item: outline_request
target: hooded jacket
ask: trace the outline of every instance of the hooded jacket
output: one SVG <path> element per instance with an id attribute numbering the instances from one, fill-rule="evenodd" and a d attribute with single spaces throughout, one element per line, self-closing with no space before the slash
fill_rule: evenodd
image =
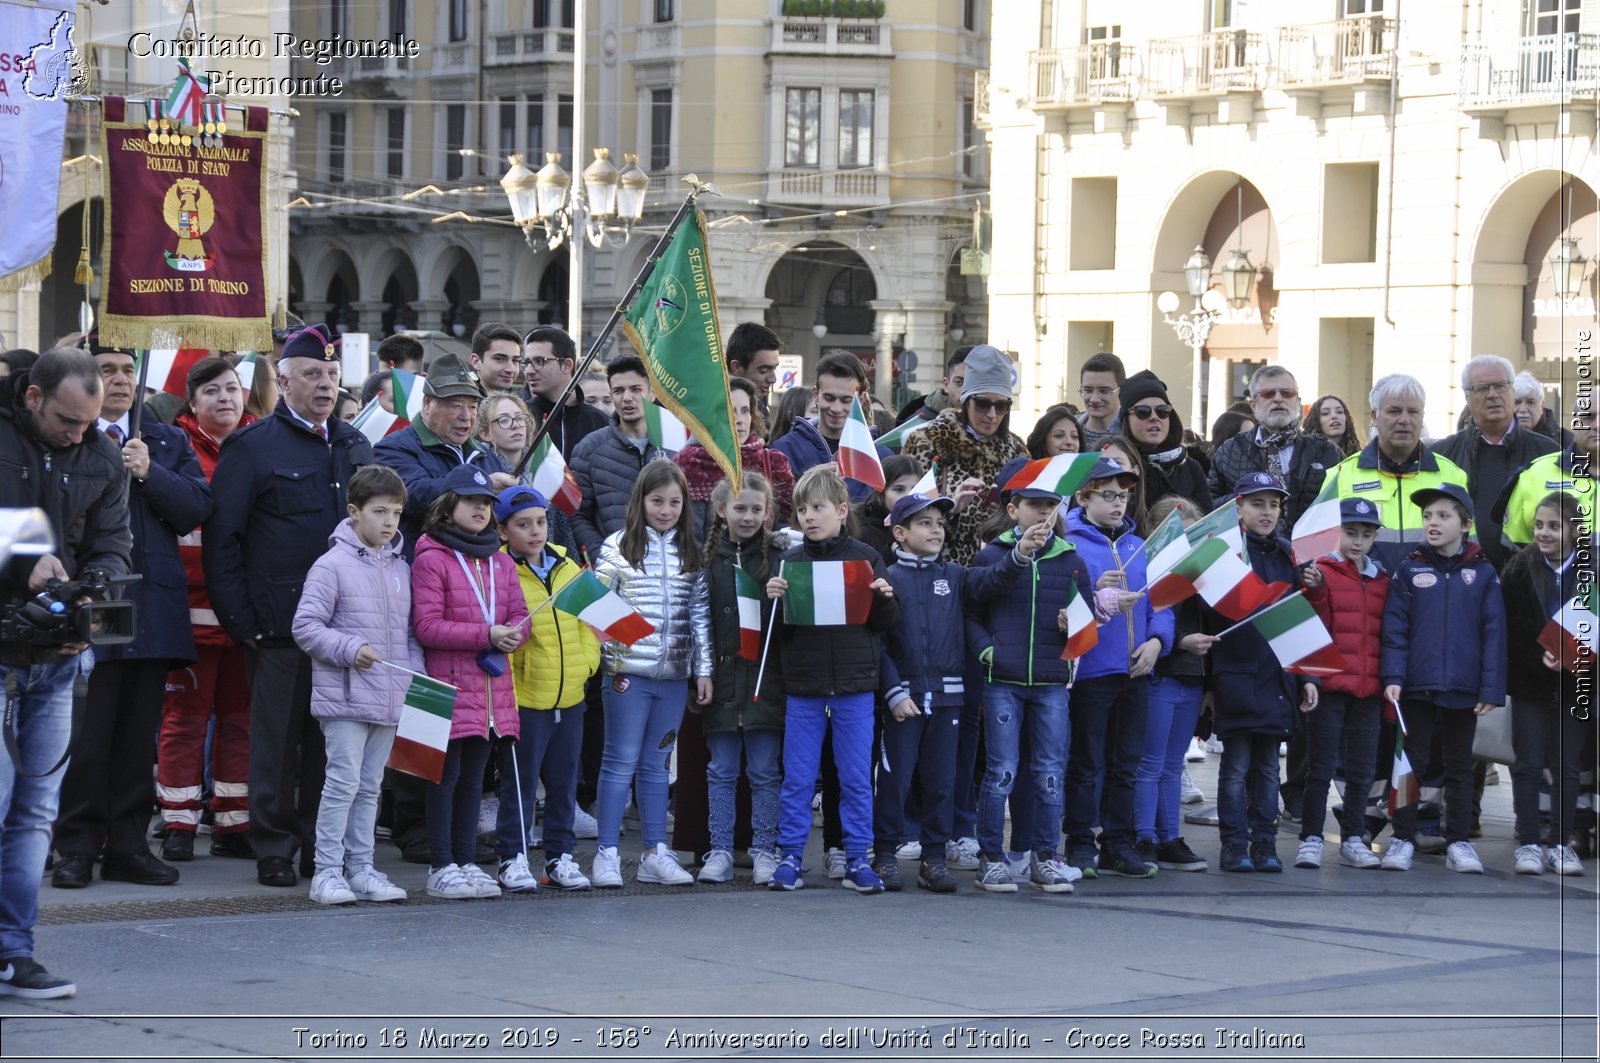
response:
<path id="1" fill-rule="evenodd" d="M 1148 595 L 1141 595 L 1130 613 L 1117 615 L 1100 627 L 1098 641 L 1080 660 L 1076 679 L 1084 680 L 1106 675 L 1128 675 L 1133 650 L 1151 638 L 1157 638 L 1161 644 L 1160 655 L 1170 654 L 1173 642 L 1174 621 L 1171 609 L 1154 610 L 1150 607 Z M 1085 510 L 1079 506 L 1066 515 L 1066 534 L 1086 566 L 1091 588 L 1107 570 L 1124 572 L 1126 589 L 1144 588 L 1148 582 L 1143 538 L 1134 532 L 1132 518 L 1124 516 L 1114 539 L 1087 518 Z"/>
<path id="2" fill-rule="evenodd" d="M 646 526 L 646 549 L 637 568 L 624 557 L 620 548 L 621 530 L 605 538 L 594 565 L 594 573 L 656 629 L 631 645 L 606 641 L 602 648 L 606 675 L 634 675 L 662 681 L 713 676 L 710 610 L 704 570 L 683 572 L 675 528 L 664 533 Z"/>
<path id="3" fill-rule="evenodd" d="M 771 443 L 770 447 L 787 457 L 792 475 L 797 479 L 806 471 L 817 465 L 836 462 L 837 441 L 830 445 L 817 426 L 815 420 L 802 418 L 795 421 L 789 432 Z M 851 505 L 861 505 L 874 491 L 869 485 L 853 480 L 846 480 Z M 876 446 L 880 460 L 893 452 L 882 446 Z"/>
<path id="4" fill-rule="evenodd" d="M 572 524 L 579 546 L 593 563 L 606 537 L 621 529 L 634 485 L 645 466 L 655 459 L 668 457 L 665 451 L 646 441 L 642 452 L 627 439 L 616 424 L 612 423 L 603 430 L 588 435 L 573 453 L 572 470 L 582 496 Z"/>
<path id="5" fill-rule="evenodd" d="M 1347 671 L 1325 677 L 1322 684 L 1324 690 L 1360 698 L 1381 696 L 1379 666 L 1383 618 L 1392 576 L 1373 559 L 1367 559 L 1376 570 L 1370 574 L 1362 573 L 1352 562 L 1331 554 L 1316 560 L 1316 565 L 1323 575 L 1323 583 L 1306 589 L 1306 597 L 1333 638 L 1334 645 L 1350 666 Z"/>
<path id="6" fill-rule="evenodd" d="M 511 657 L 518 708 L 544 710 L 566 708 L 584 701 L 584 686 L 600 667 L 600 643 L 592 628 L 575 617 L 545 603 L 577 578 L 582 569 L 563 548 L 546 542 L 544 552 L 555 561 L 543 576 L 525 560 L 512 555 L 528 611 L 532 614 L 530 637 Z"/>
<path id="7" fill-rule="evenodd" d="M 1060 658 L 1066 647 L 1066 635 L 1059 629 L 1059 612 L 1067 605 L 1070 583 L 1088 603 L 1094 596 L 1088 568 L 1071 540 L 1052 534 L 1030 563 L 1028 572 L 1019 576 L 1011 592 L 969 611 L 967 622 L 968 649 L 982 660 L 989 651 L 985 672 L 988 681 L 1030 686 L 1071 684 L 1078 662 Z M 980 551 L 974 561 L 974 568 L 996 565 L 1014 552 L 1019 537 L 1015 528 L 1007 530 Z"/>
<path id="8" fill-rule="evenodd" d="M 759 534 L 737 545 L 723 534 L 713 548 L 706 572 L 715 658 L 713 699 L 701 712 L 701 730 L 706 734 L 743 729 L 783 730 L 786 696 L 782 672 L 782 641 L 771 639 L 759 700 L 754 697 L 761 662 L 740 656 L 741 629 L 734 571 L 736 563 L 755 580 L 760 596 L 762 647 L 769 647 L 766 635 L 772 623 L 776 603 L 765 595 L 765 580 L 777 573 L 784 547 Z"/>
<path id="9" fill-rule="evenodd" d="M 1472 709 L 1478 704 L 1503 705 L 1507 692 L 1507 627 L 1500 578 L 1475 543 L 1469 543 L 1455 556 L 1445 557 L 1425 543 L 1400 563 L 1393 576 L 1383 624 L 1380 669 L 1384 685 L 1401 685 L 1403 698 L 1423 700 L 1448 709 Z"/>
<path id="10" fill-rule="evenodd" d="M 1029 457 L 1025 442 L 1004 428 L 986 439 L 978 437 L 961 419 L 961 410 L 948 407 L 925 427 L 907 438 L 902 453 L 920 460 L 925 470 L 935 461 L 946 483 L 957 484 L 970 477 L 998 487 L 996 481 L 1005 464 L 1014 457 Z M 982 545 L 981 530 L 1004 507 L 996 491 L 987 496 L 977 498 L 964 510 L 947 535 L 945 555 L 948 560 L 964 565 L 973 563 Z"/>
<path id="11" fill-rule="evenodd" d="M 1286 738 L 1291 734 L 1300 699 L 1300 686 L 1315 681 L 1286 671 L 1257 627 L 1247 624 L 1218 640 L 1210 651 L 1215 727 L 1218 734 L 1261 734 Z M 1290 541 L 1276 535 L 1264 536 L 1249 531 L 1243 535 L 1245 560 L 1264 582 L 1281 582 L 1299 586 Z M 1204 605 L 1207 632 L 1215 634 L 1233 626 L 1235 622 Z"/>
<path id="12" fill-rule="evenodd" d="M 293 624 L 294 641 L 312 658 L 311 713 L 319 719 L 350 720 L 385 726 L 397 726 L 411 677 L 402 671 L 380 665 L 363 672 L 353 667 L 360 647 L 368 644 L 382 661 L 413 671 L 424 671 L 424 655 L 411 628 L 411 573 L 402 553 L 400 535 L 376 550 L 363 543 L 349 518 L 338 525 L 328 540 L 328 549 L 308 572 Z"/>
<path id="13" fill-rule="evenodd" d="M 781 642 L 785 686 L 790 695 L 816 697 L 878 691 L 880 687 L 880 637 L 891 629 L 899 616 L 899 602 L 874 594 L 865 625 L 795 625 L 784 622 L 775 637 Z M 875 578 L 886 575 L 881 555 L 867 545 L 843 532 L 821 543 L 805 540 L 783 553 L 782 560 L 804 562 L 866 560 L 872 563 Z"/>

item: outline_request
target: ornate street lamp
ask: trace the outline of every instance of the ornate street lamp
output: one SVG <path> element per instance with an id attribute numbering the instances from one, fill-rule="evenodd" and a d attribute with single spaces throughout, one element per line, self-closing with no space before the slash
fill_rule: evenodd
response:
<path id="1" fill-rule="evenodd" d="M 824 309 L 819 306 L 812 328 L 813 335 L 820 340 L 827 335 L 828 329 Z"/>
<path id="2" fill-rule="evenodd" d="M 1224 295 L 1211 287 L 1212 260 L 1198 244 L 1182 267 L 1189 295 L 1195 300 L 1189 311 L 1176 317 L 1172 316 L 1182 303 L 1176 292 L 1164 291 L 1158 296 L 1157 307 L 1162 313 L 1165 322 L 1174 329 L 1178 337 L 1192 351 L 1192 381 L 1190 426 L 1200 433 L 1205 423 L 1205 357 L 1204 348 L 1213 325 L 1220 319 L 1227 305 Z M 1228 270 L 1236 267 L 1244 252 L 1235 251 L 1233 260 L 1223 270 L 1225 286 L 1229 281 Z M 1244 265 L 1248 272 L 1244 275 L 1246 298 L 1252 271 L 1245 256 Z"/>
<path id="3" fill-rule="evenodd" d="M 1552 272 L 1554 296 L 1564 301 L 1580 294 L 1588 261 L 1580 252 L 1577 241 L 1571 237 L 1563 236 L 1558 240 L 1556 249 L 1551 255 L 1549 260 Z"/>
<path id="4" fill-rule="evenodd" d="M 1231 253 L 1230 260 L 1220 271 L 1224 295 L 1231 308 L 1240 309 L 1249 303 L 1255 275 L 1255 267 L 1250 262 L 1247 251 L 1241 248 L 1235 248 Z"/>

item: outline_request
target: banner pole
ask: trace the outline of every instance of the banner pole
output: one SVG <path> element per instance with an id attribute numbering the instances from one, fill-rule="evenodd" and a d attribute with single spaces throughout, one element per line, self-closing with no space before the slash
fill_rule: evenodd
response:
<path id="1" fill-rule="evenodd" d="M 139 367 L 134 402 L 130 415 L 130 424 L 129 439 L 138 438 L 140 431 L 144 406 L 144 395 L 147 385 L 150 350 L 140 350 L 138 354 Z"/>
<path id="2" fill-rule="evenodd" d="M 759 701 L 759 694 L 764 676 L 764 670 L 767 662 L 772 636 L 779 622 L 778 613 L 782 606 L 781 600 L 774 608 L 771 621 L 765 641 L 758 670 L 758 674 L 752 696 L 752 701 Z M 782 579 L 782 574 L 784 562 L 780 559 L 779 569 L 777 576 Z"/>

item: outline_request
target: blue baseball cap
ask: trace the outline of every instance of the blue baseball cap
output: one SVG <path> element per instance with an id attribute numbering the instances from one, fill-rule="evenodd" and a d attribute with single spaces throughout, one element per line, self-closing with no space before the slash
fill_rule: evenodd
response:
<path id="1" fill-rule="evenodd" d="M 494 509 L 495 518 L 498 523 L 503 523 L 516 513 L 524 509 L 535 508 L 550 509 L 550 503 L 540 492 L 526 485 L 516 485 L 505 489 L 498 495 Z"/>
<path id="2" fill-rule="evenodd" d="M 1138 468 L 1125 466 L 1117 459 L 1107 456 L 1102 456 L 1095 462 L 1085 483 L 1126 477 L 1136 481 L 1141 477 Z"/>
<path id="3" fill-rule="evenodd" d="M 1381 527 L 1382 523 L 1377 507 L 1370 501 L 1364 498 L 1345 498 L 1340 501 L 1340 524 L 1362 524 Z"/>
<path id="4" fill-rule="evenodd" d="M 1270 491 L 1286 498 L 1291 494 L 1280 479 L 1266 471 L 1256 471 L 1240 477 L 1234 484 L 1233 492 L 1235 497 L 1241 498 L 1251 494 Z"/>
<path id="5" fill-rule="evenodd" d="M 1469 520 L 1475 519 L 1474 505 L 1466 489 L 1457 484 L 1445 482 L 1433 487 L 1421 488 L 1411 493 L 1410 499 L 1420 510 L 1442 497 L 1451 499 L 1463 507 Z"/>
<path id="6" fill-rule="evenodd" d="M 932 496 L 920 494 L 906 494 L 896 502 L 885 524 L 892 527 L 904 524 L 917 514 L 930 507 L 940 507 L 947 514 L 953 510 L 955 504 L 952 498 L 945 496 Z"/>
<path id="7" fill-rule="evenodd" d="M 482 469 L 474 465 L 464 464 L 451 469 L 444 479 L 442 488 L 463 497 L 486 496 L 495 499 L 495 492 L 492 488 L 488 474 Z"/>

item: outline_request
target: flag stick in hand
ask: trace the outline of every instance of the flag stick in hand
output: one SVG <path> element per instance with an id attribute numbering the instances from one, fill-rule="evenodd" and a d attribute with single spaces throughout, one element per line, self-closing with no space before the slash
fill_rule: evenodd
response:
<path id="1" fill-rule="evenodd" d="M 758 673 L 751 701 L 758 701 L 763 678 L 773 633 L 778 623 L 778 609 L 775 607 L 764 644 L 758 669 Z M 784 562 L 780 560 L 779 569 L 777 574 L 778 578 L 782 578 L 783 566 Z M 781 606 L 781 602 L 777 604 Z"/>

